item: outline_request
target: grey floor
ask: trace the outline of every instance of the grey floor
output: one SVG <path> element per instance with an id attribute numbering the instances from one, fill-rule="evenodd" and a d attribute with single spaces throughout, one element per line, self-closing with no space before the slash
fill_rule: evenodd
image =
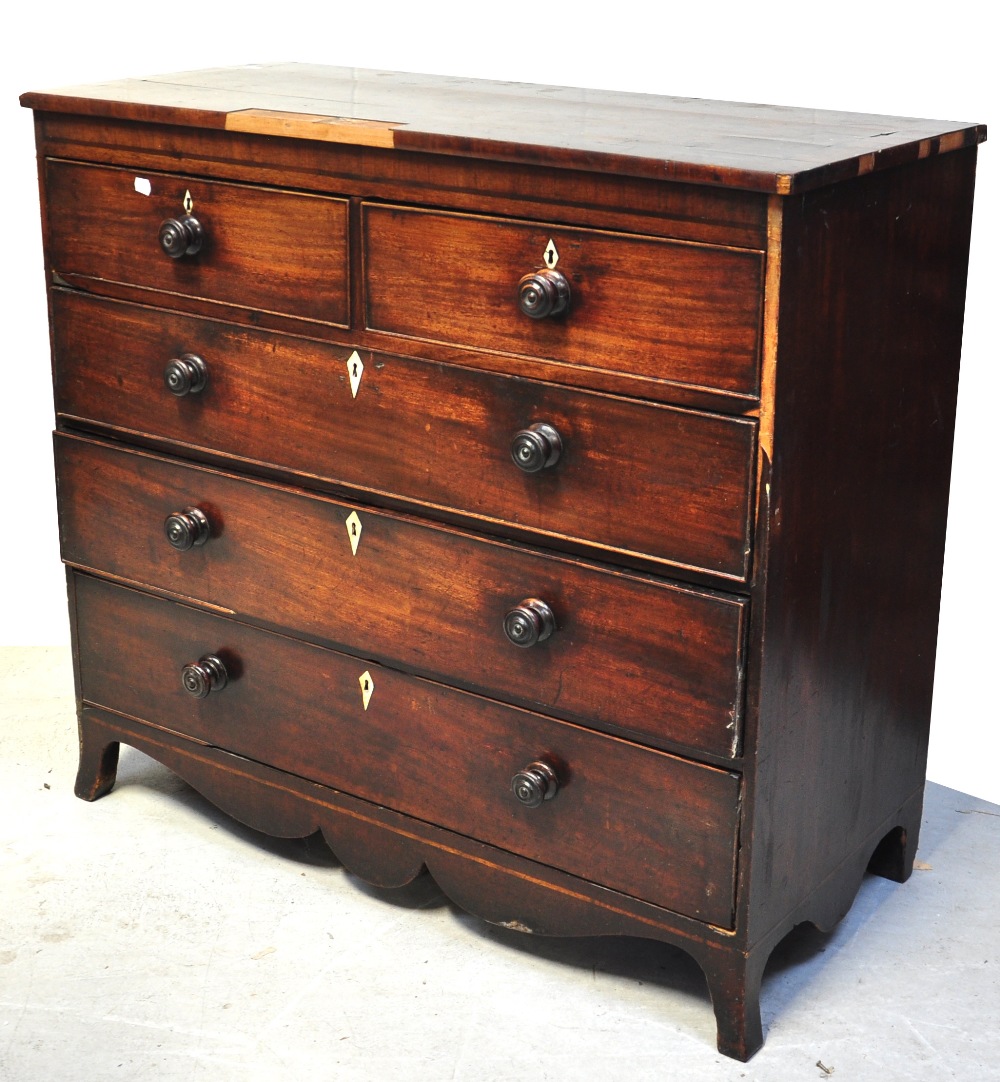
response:
<path id="1" fill-rule="evenodd" d="M 831 936 L 801 927 L 780 946 L 766 972 L 762 998 L 766 1047 L 746 1066 L 718 1056 L 707 990 L 698 969 L 683 953 L 639 940 L 546 940 L 488 927 L 458 911 L 425 879 L 400 892 L 375 891 L 344 872 L 321 844 L 271 840 L 230 821 L 158 763 L 125 748 L 116 791 L 91 806 L 72 797 L 76 751 L 68 652 L 60 649 L 0 649 L 0 1081 L 134 1079 L 181 1080 L 545 1080 L 550 1079 L 889 1080 L 1000 1079 L 1000 808 L 933 784 L 928 787 L 918 869 L 906 886 L 869 877 L 848 917 Z"/>

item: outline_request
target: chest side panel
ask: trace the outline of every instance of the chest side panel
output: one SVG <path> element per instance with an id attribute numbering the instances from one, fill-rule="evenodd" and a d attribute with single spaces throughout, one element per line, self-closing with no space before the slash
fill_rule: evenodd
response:
<path id="1" fill-rule="evenodd" d="M 760 717 L 753 817 L 750 923 L 755 935 L 763 934 L 862 845 L 876 846 L 872 833 L 896 827 L 891 817 L 924 781 L 976 154 L 972 149 L 789 200 L 785 220 L 767 550 L 758 604 L 760 655 L 749 698 Z"/>

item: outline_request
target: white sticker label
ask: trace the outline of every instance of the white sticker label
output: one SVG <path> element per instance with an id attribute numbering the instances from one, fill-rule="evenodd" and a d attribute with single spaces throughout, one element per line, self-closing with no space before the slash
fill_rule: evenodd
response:
<path id="1" fill-rule="evenodd" d="M 359 683 L 361 688 L 363 707 L 367 711 L 373 693 L 374 687 L 373 680 L 369 671 L 365 671 L 359 678 Z"/>
<path id="2" fill-rule="evenodd" d="M 134 188 L 136 192 L 147 197 L 151 194 L 151 183 L 149 179 L 141 177 L 135 177 L 134 182 Z"/>
<path id="3" fill-rule="evenodd" d="M 364 369 L 363 363 L 357 351 L 354 351 L 346 362 L 349 376 L 352 393 L 352 397 L 356 398 L 359 388 Z"/>
<path id="4" fill-rule="evenodd" d="M 347 518 L 345 523 L 348 533 L 352 550 L 352 554 L 356 556 L 360 541 L 362 529 L 362 524 L 357 512 L 352 511 Z"/>

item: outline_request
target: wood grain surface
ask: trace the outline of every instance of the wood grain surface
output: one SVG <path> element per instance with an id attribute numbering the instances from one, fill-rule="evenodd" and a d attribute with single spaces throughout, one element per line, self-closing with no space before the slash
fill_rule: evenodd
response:
<path id="1" fill-rule="evenodd" d="M 60 161 L 46 162 L 49 271 L 84 290 L 93 278 L 157 291 L 158 303 L 177 306 L 187 297 L 207 299 L 246 309 L 258 309 L 344 326 L 349 320 L 347 206 L 346 200 L 203 180 L 189 176 L 114 169 Z M 187 192 L 207 237 L 201 253 L 174 259 L 162 252 L 157 239 L 161 221 L 182 216 Z M 152 193 L 145 195 L 136 190 L 136 179 L 149 181 Z"/>
<path id="2" fill-rule="evenodd" d="M 360 351 L 58 290 L 52 293 L 57 411 L 72 423 L 99 423 L 129 435 L 171 441 L 186 456 L 208 449 L 253 465 L 263 463 L 297 472 L 307 484 L 318 479 L 371 496 L 396 497 L 428 513 L 451 512 L 495 532 L 529 531 L 552 547 L 590 548 L 623 564 L 646 560 L 743 579 L 747 573 L 755 438 L 755 422 L 664 407 L 367 350 Z M 509 448 L 515 434 L 540 421 L 555 425 L 564 447 L 557 465 L 528 476 L 514 465 Z M 204 391 L 177 399 L 164 386 L 163 371 L 168 360 L 191 352 L 204 358 L 209 378 Z M 348 364 L 355 356 L 361 366 L 357 393 L 353 394 Z"/>
<path id="3" fill-rule="evenodd" d="M 738 776 L 384 669 L 372 664 L 82 576 L 76 582 L 84 700 L 143 720 L 450 829 L 700 919 L 725 926 L 731 924 L 739 782 Z M 511 776 L 540 756 L 555 764 L 561 783 L 555 797 L 536 808 L 523 807 L 510 792 Z M 232 677 L 225 688 L 198 701 L 181 688 L 180 669 L 207 650 L 224 657 Z M 374 687 L 367 709 L 363 706 L 359 677 L 367 671 Z"/>
<path id="4" fill-rule="evenodd" d="M 766 936 L 777 921 L 870 840 L 870 833 L 922 791 L 926 766 L 976 152 L 966 151 L 804 196 L 786 205 L 783 229 L 778 368 L 766 575 L 755 595 L 757 657 L 749 700 L 760 725 L 750 791 L 752 892 L 748 892 L 750 939 Z M 917 813 L 887 823 L 906 826 L 894 879 L 909 876 L 921 821 Z"/>
<path id="5" fill-rule="evenodd" d="M 57 436 L 63 558 L 68 562 L 207 603 L 247 618 L 551 713 L 662 744 L 733 756 L 738 746 L 742 700 L 742 639 L 747 603 L 741 598 L 682 588 L 661 580 L 635 576 L 399 516 L 73 437 Z M 527 649 L 512 645 L 502 632 L 505 614 L 526 598 L 544 599 L 556 614 L 557 628 L 551 638 Z M 185 551 L 173 550 L 163 533 L 166 516 L 193 505 L 205 512 L 213 532 L 205 545 Z M 356 555 L 350 544 L 351 513 L 360 534 Z"/>
<path id="6" fill-rule="evenodd" d="M 362 209 L 367 327 L 412 337 L 555 359 L 587 368 L 606 368 L 751 395 L 757 392 L 763 273 L 760 253 L 669 242 L 648 238 L 406 208 L 367 205 Z M 521 277 L 545 266 L 544 253 L 551 240 L 558 251 L 557 269 L 568 278 L 573 293 L 568 314 L 544 319 L 526 317 L 517 306 L 517 287 Z"/>
<path id="7" fill-rule="evenodd" d="M 360 143 L 373 128 L 392 132 L 393 148 L 647 176 L 787 194 L 971 145 L 986 137 L 983 125 L 750 104 L 302 64 L 279 63 L 181 73 L 23 94 L 21 104 L 34 109 L 225 129 L 240 129 L 249 110 L 315 116 L 320 139 L 326 121 L 358 122 Z M 297 126 L 286 134 L 302 137 Z"/>

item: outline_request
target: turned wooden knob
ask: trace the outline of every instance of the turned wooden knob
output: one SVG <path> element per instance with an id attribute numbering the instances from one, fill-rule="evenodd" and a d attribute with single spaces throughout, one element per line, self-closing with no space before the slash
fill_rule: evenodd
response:
<path id="1" fill-rule="evenodd" d="M 191 214 L 185 214 L 178 218 L 169 218 L 162 222 L 159 229 L 159 243 L 165 254 L 175 259 L 196 254 L 201 250 L 205 237 L 204 229 L 198 220 Z"/>
<path id="2" fill-rule="evenodd" d="M 544 801 L 550 800 L 555 796 L 559 786 L 558 776 L 553 768 L 542 759 L 531 763 L 512 777 L 511 788 L 518 801 L 527 808 L 539 807 Z"/>
<path id="3" fill-rule="evenodd" d="M 215 655 L 203 655 L 197 662 L 189 663 L 183 667 L 181 676 L 183 688 L 195 698 L 205 698 L 210 692 L 222 690 L 228 684 L 228 673 L 222 660 Z"/>
<path id="4" fill-rule="evenodd" d="M 170 514 L 164 521 L 164 531 L 169 542 L 176 550 L 185 551 L 196 546 L 204 545 L 210 535 L 210 524 L 205 514 L 198 507 L 188 507 L 182 511 Z"/>
<path id="5" fill-rule="evenodd" d="M 569 307 L 571 293 L 569 280 L 559 270 L 541 269 L 523 276 L 518 283 L 518 301 L 521 312 L 534 319 L 541 319 L 552 316 L 557 316 L 567 311 Z"/>
<path id="6" fill-rule="evenodd" d="M 208 376 L 207 365 L 202 358 L 194 354 L 187 353 L 169 361 L 164 371 L 164 379 L 167 389 L 177 397 L 200 393 L 206 385 Z"/>
<path id="7" fill-rule="evenodd" d="M 547 639 L 556 628 L 554 613 L 547 603 L 536 598 L 527 598 L 505 615 L 503 626 L 504 633 L 511 643 L 522 648 L 527 648 Z"/>
<path id="8" fill-rule="evenodd" d="M 558 432 L 552 425 L 545 423 L 537 423 L 516 433 L 511 443 L 510 452 L 514 463 L 525 473 L 534 473 L 554 465 L 558 462 L 562 449 L 562 441 Z"/>

